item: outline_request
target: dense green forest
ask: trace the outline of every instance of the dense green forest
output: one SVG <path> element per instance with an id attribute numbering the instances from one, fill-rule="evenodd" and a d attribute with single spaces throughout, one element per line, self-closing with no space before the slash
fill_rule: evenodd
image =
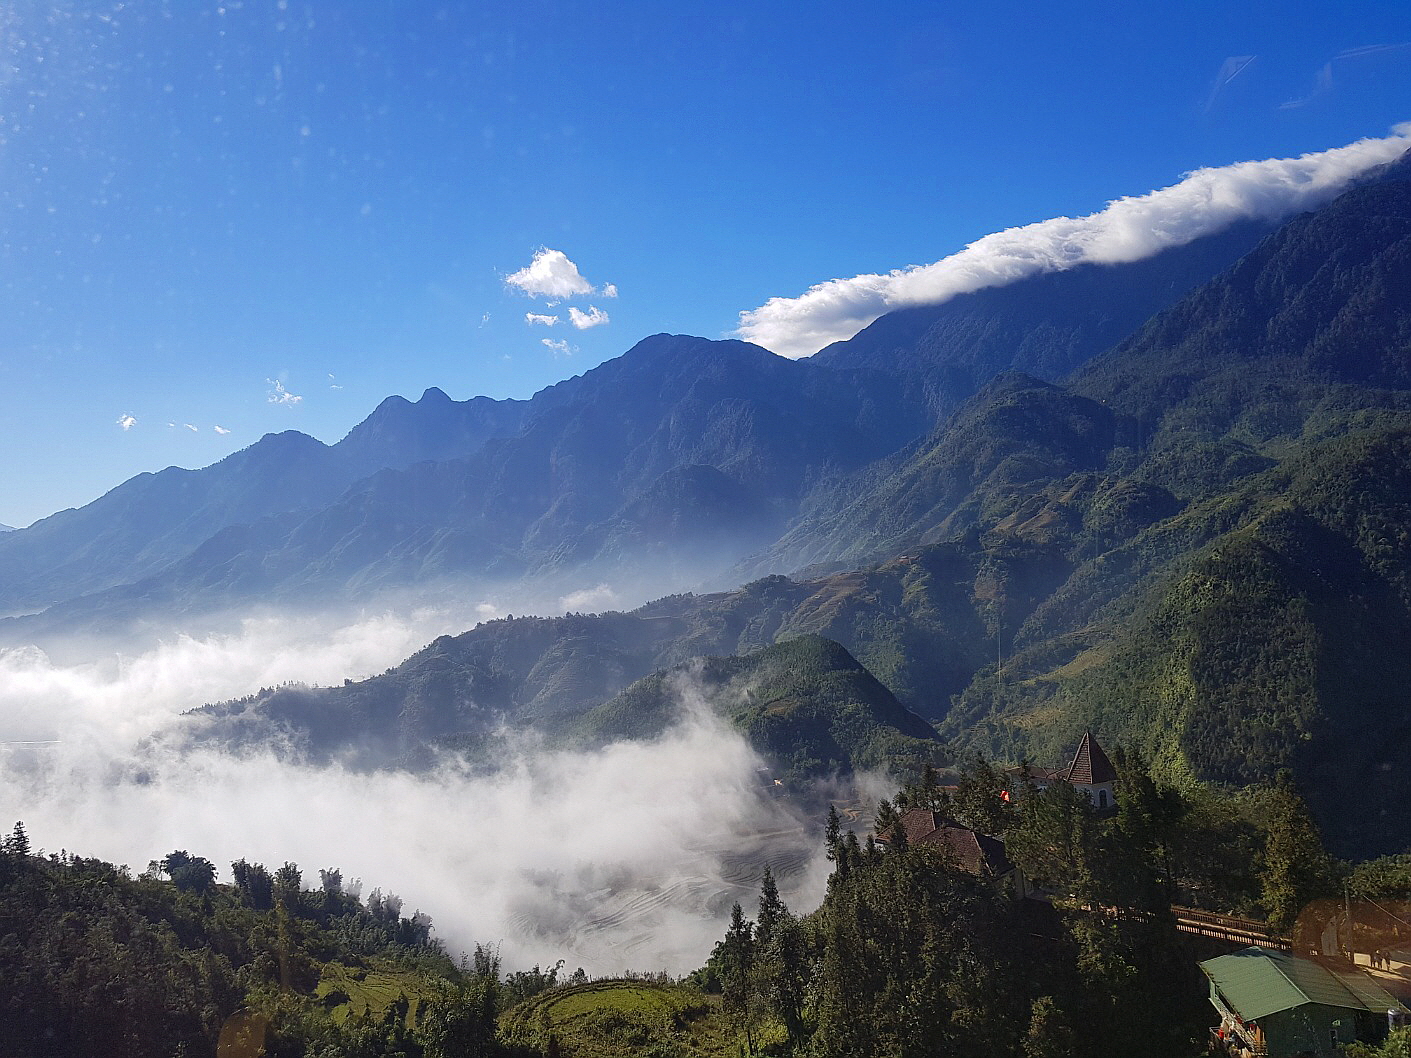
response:
<path id="1" fill-rule="evenodd" d="M 820 636 L 801 636 L 746 655 L 700 659 L 644 678 L 601 706 L 573 719 L 563 729 L 576 744 L 594 746 L 618 739 L 655 737 L 679 717 L 683 688 L 726 716 L 767 759 L 777 764 L 785 782 L 804 785 L 806 780 L 865 770 L 900 768 L 903 761 L 930 761 L 942 754 L 938 738 L 930 726 L 913 714 L 839 644 Z"/>
<path id="2" fill-rule="evenodd" d="M 987 762 L 974 757 L 947 788 L 928 770 L 877 809 L 877 832 L 892 835 L 886 850 L 869 834 L 863 843 L 831 817 L 826 840 L 833 870 L 822 907 L 803 915 L 791 913 L 766 875 L 753 922 L 737 903 L 729 930 L 693 980 L 722 996 L 722 1008 L 750 1052 L 777 1055 L 956 1055 L 1066 1058 L 1097 1053 L 1187 1056 L 1203 1053 L 1214 1014 L 1198 961 L 1230 949 L 1177 930 L 1172 906 L 1193 904 L 1246 915 L 1292 935 L 1296 949 L 1314 947 L 1332 907 L 1349 898 L 1371 908 L 1411 897 L 1411 857 L 1398 856 L 1355 864 L 1336 860 L 1324 850 L 1319 832 L 1289 774 L 1236 792 L 1179 790 L 1156 779 L 1141 758 L 1118 753 L 1119 796 L 1115 812 L 1103 813 L 1066 782 L 1005 797 L 1011 780 Z M 936 844 L 908 845 L 900 814 L 921 807 L 1005 839 L 1008 857 L 1028 879 L 1041 881 L 1049 900 L 1022 900 L 998 878 L 975 874 Z M 1361 941 L 1369 947 L 1388 943 L 1396 921 L 1372 915 Z M 1357 1054 L 1400 1054 L 1400 1034 L 1382 1050 L 1366 1045 Z"/>
<path id="3" fill-rule="evenodd" d="M 0 846 L 0 1048 L 5 1057 L 210 1055 L 220 1043 L 222 1055 L 318 1056 L 471 1055 L 489 1053 L 498 998 L 504 990 L 495 954 L 483 948 L 456 962 L 431 935 L 431 920 L 420 912 L 403 917 L 400 898 L 376 889 L 362 900 L 335 869 L 319 871 L 318 888 L 305 889 L 302 870 L 291 862 L 272 870 L 241 860 L 231 865 L 232 884 L 216 884 L 217 868 L 208 859 L 177 849 L 135 877 L 124 867 L 72 854 L 36 854 L 21 822 Z"/>
<path id="4" fill-rule="evenodd" d="M 1337 895 L 1382 903 L 1411 898 L 1411 854 L 1354 864 L 1332 858 L 1289 774 L 1236 792 L 1184 791 L 1157 780 L 1139 757 L 1116 753 L 1121 793 L 1114 812 L 1101 813 L 1065 782 L 1006 794 L 1013 781 L 979 757 L 964 764 L 945 786 L 930 765 L 877 809 L 876 825 L 891 847 L 842 827 L 834 810 L 823 837 L 832 869 L 821 908 L 789 909 L 767 869 L 753 918 L 737 903 L 728 929 L 702 967 L 679 983 L 657 977 L 595 982 L 557 966 L 502 973 L 496 952 L 483 946 L 452 960 L 422 913 L 404 916 L 399 898 L 375 889 L 366 899 L 334 869 L 320 870 L 316 887 L 305 888 L 301 868 L 236 861 L 225 885 L 211 861 L 178 849 L 140 873 L 66 852 L 42 855 L 20 823 L 0 845 L 0 1028 L 6 1056 L 206 1054 L 304 1056 L 544 1056 L 653 1055 L 940 1056 L 1072 1058 L 1103 1050 L 1176 1058 L 1199 1053 L 1212 1017 L 1197 961 L 1216 952 L 1175 928 L 1173 902 L 1260 917 L 1304 945 L 1322 929 L 1318 902 Z M 1047 901 L 1021 899 L 1003 879 L 974 873 L 936 844 L 908 845 L 898 815 L 921 807 L 1004 839 L 1010 861 L 1050 894 Z"/>

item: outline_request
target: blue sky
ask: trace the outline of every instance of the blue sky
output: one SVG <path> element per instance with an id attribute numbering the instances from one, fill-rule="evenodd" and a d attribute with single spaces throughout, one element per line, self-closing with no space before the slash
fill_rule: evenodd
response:
<path id="1" fill-rule="evenodd" d="M 140 470 L 206 465 L 272 431 L 295 428 L 334 442 L 391 392 L 414 397 L 433 384 L 456 398 L 522 396 L 619 353 L 658 330 L 724 336 L 740 325 L 740 313 L 830 279 L 936 261 L 997 229 L 1100 210 L 1109 200 L 1170 185 L 1191 169 L 1335 148 L 1411 120 L 1411 10 L 1404 2 L 1327 5 L 1182 4 L 500 3 L 45 3 L 17 0 L 0 17 L 0 523 L 16 525 L 89 500 Z M 592 290 L 552 306 L 506 282 L 546 247 L 567 256 Z M 578 330 L 570 309 L 605 323 Z M 554 327 L 526 322 L 529 313 L 560 318 Z"/>

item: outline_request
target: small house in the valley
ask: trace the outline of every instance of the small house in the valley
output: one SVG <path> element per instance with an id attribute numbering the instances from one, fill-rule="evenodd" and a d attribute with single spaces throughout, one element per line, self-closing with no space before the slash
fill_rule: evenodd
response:
<path id="1" fill-rule="evenodd" d="M 1199 963 L 1210 984 L 1210 999 L 1220 1016 L 1220 1025 L 1213 1029 L 1214 1041 L 1231 1056 L 1266 1055 L 1270 1058 L 1294 1058 L 1298 1056 L 1340 1058 L 1340 1045 L 1379 1040 L 1387 1030 L 1389 1011 L 1398 1017 L 1408 1015 L 1406 1008 L 1365 973 L 1338 959 L 1317 959 L 1286 952 L 1254 947 Z"/>
<path id="2" fill-rule="evenodd" d="M 930 846 L 940 848 L 962 868 L 977 877 L 989 879 L 1019 897 L 1026 896 L 1029 888 L 1021 873 L 1007 857 L 1004 842 L 997 838 L 980 833 L 938 813 L 917 807 L 903 813 L 897 818 L 909 847 Z M 878 841 L 885 846 L 891 846 L 892 836 L 884 832 L 878 834 Z"/>
<path id="3" fill-rule="evenodd" d="M 1067 782 L 1080 792 L 1084 793 L 1096 808 L 1104 810 L 1114 807 L 1116 802 L 1115 785 L 1118 780 L 1116 769 L 1091 731 L 1085 731 L 1072 759 L 1067 766 L 1056 769 L 1030 768 L 1011 769 L 1008 774 L 1016 781 L 1028 781 L 1042 791 L 1056 782 Z"/>

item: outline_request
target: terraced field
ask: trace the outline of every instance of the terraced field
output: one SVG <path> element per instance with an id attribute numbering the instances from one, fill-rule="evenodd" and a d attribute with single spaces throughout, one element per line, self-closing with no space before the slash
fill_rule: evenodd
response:
<path id="1" fill-rule="evenodd" d="M 340 1022 L 349 1017 L 364 1016 L 376 1019 L 381 1017 L 389 1006 L 404 996 L 409 1000 L 408 1020 L 414 1024 L 426 978 L 410 970 L 388 967 L 353 967 L 331 962 L 325 966 L 314 994 L 328 1007 L 334 1020 Z"/>
<path id="2" fill-rule="evenodd" d="M 510 1010 L 501 1018 L 501 1031 L 510 1038 L 540 1048 L 547 1048 L 551 1033 L 564 1058 L 620 1058 L 626 1054 L 646 1058 L 713 1058 L 737 1053 L 735 1036 L 712 998 L 679 985 L 635 980 L 609 980 L 553 989 Z"/>

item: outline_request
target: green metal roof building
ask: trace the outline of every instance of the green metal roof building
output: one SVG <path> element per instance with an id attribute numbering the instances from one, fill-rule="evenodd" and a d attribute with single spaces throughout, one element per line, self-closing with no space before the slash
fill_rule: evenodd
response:
<path id="1" fill-rule="evenodd" d="M 1247 1049 L 1251 1054 L 1279 1058 L 1312 1055 L 1321 1058 L 1339 1058 L 1338 1044 L 1380 1039 L 1386 1032 L 1389 1011 L 1411 1016 L 1411 1012 L 1375 982 L 1370 976 L 1342 963 L 1253 947 L 1199 963 L 1210 982 L 1210 1000 L 1222 1017 L 1219 1031 L 1232 1055 Z"/>

